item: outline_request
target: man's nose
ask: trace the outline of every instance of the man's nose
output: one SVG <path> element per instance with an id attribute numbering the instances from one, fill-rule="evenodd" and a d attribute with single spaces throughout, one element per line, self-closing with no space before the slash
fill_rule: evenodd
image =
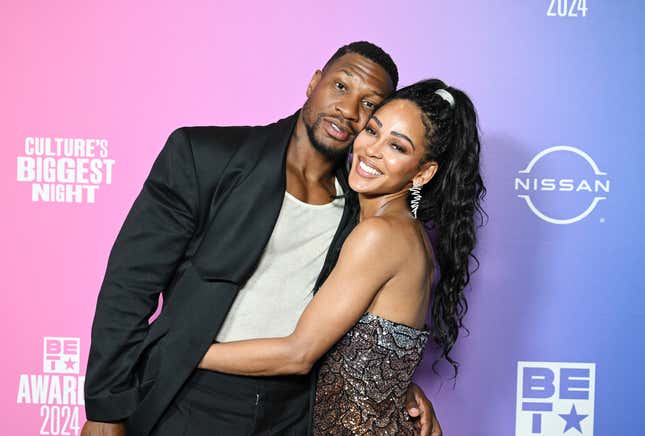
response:
<path id="1" fill-rule="evenodd" d="M 349 98 L 341 100 L 337 105 L 336 108 L 343 118 L 354 123 L 359 122 L 359 104 L 356 98 Z M 352 126 L 352 128 L 356 129 L 356 126 Z"/>

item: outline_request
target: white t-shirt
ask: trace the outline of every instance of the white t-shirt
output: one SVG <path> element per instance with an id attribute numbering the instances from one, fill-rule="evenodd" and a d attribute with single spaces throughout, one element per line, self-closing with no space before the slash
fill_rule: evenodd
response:
<path id="1" fill-rule="evenodd" d="M 307 305 L 313 297 L 313 289 L 342 216 L 344 199 L 340 198 L 323 205 L 313 205 L 302 202 L 285 191 L 285 197 L 276 224 L 256 270 L 239 292 L 216 338 L 220 342 L 225 342 L 256 338 L 281 337 L 291 334 L 294 330 L 298 320 Z M 336 192 L 341 195 L 342 189 L 336 179 Z"/>

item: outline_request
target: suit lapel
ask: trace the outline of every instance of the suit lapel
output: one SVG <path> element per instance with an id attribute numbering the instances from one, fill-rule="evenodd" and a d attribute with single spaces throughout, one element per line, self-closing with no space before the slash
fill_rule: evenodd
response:
<path id="1" fill-rule="evenodd" d="M 271 235 L 280 211 L 286 187 L 286 175 L 285 168 L 286 152 L 291 134 L 298 116 L 298 112 L 267 127 L 255 128 L 230 161 L 213 198 L 211 209 L 214 213 L 208 225 L 203 239 L 193 258 L 193 263 L 200 276 L 207 280 L 218 280 L 229 281 L 241 285 L 250 277 Z"/>

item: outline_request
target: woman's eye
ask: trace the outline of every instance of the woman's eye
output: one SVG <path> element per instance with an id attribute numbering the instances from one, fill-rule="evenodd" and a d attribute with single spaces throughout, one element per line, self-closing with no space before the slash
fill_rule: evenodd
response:
<path id="1" fill-rule="evenodd" d="M 346 88 L 344 84 L 340 82 L 336 82 L 335 85 L 336 89 L 337 89 L 341 91 L 345 90 Z"/>
<path id="2" fill-rule="evenodd" d="M 405 152 L 405 148 L 396 143 L 392 143 L 391 146 L 393 149 L 399 152 Z"/>
<path id="3" fill-rule="evenodd" d="M 371 127 L 367 126 L 366 126 L 364 130 L 366 130 L 364 131 L 370 135 L 374 135 L 375 133 L 375 132 Z"/>

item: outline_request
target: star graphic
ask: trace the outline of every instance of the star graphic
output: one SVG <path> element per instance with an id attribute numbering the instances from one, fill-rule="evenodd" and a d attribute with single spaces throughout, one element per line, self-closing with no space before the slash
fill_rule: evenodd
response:
<path id="1" fill-rule="evenodd" d="M 574 403 L 569 414 L 559 414 L 559 416 L 563 418 L 566 422 L 563 432 L 564 433 L 573 428 L 577 430 L 581 433 L 583 432 L 579 423 L 589 415 L 578 414 L 575 407 Z"/>
<path id="2" fill-rule="evenodd" d="M 65 361 L 66 369 L 74 369 L 74 366 L 75 362 L 70 358 L 69 357 L 67 361 Z"/>

